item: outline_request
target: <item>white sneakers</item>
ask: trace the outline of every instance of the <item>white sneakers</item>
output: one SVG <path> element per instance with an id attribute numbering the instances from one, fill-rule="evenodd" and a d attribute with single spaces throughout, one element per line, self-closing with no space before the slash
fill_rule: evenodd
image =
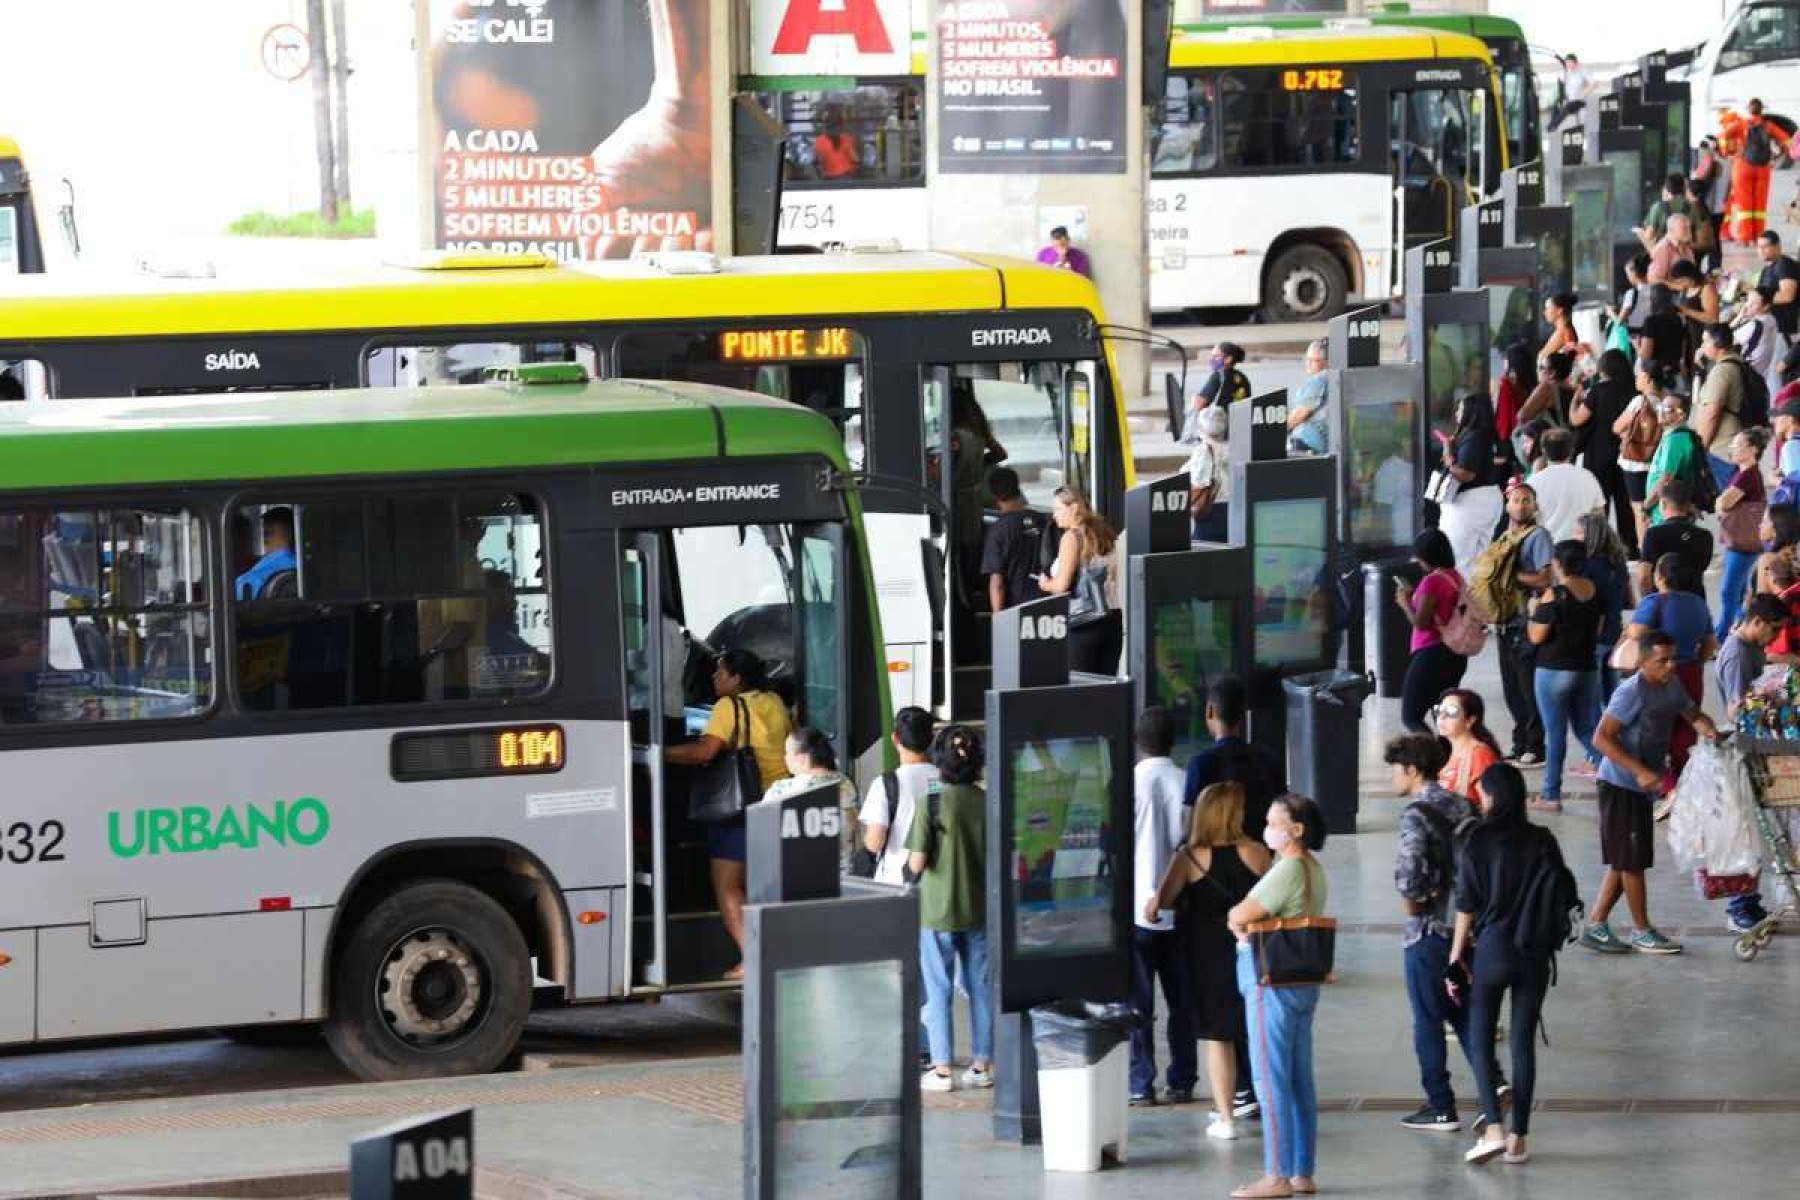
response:
<path id="1" fill-rule="evenodd" d="M 928 1068 L 921 1074 L 920 1083 L 921 1092 L 951 1092 L 957 1089 L 958 1079 L 953 1073 L 940 1073 L 932 1068 Z M 985 1068 L 972 1065 L 960 1076 L 960 1084 L 963 1088 L 980 1090 L 993 1087 L 994 1082 L 991 1066 Z"/>
<path id="2" fill-rule="evenodd" d="M 1220 1140 L 1238 1140 L 1240 1136 L 1233 1118 L 1229 1117 L 1223 1117 L 1215 1111 L 1209 1114 L 1208 1124 L 1205 1133 L 1208 1138 Z"/>

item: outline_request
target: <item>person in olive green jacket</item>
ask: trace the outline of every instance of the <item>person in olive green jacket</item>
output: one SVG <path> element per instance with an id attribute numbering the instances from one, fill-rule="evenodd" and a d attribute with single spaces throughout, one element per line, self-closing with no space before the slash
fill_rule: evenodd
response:
<path id="1" fill-rule="evenodd" d="M 971 1064 L 960 1080 L 966 1088 L 992 1087 L 993 1017 L 989 987 L 985 900 L 986 820 L 985 795 L 979 783 L 985 761 L 981 735 L 964 726 L 950 725 L 938 732 L 930 755 L 940 774 L 923 801 L 916 805 L 906 843 L 909 870 L 919 879 L 921 971 L 925 994 L 925 1025 L 931 1064 L 921 1079 L 922 1090 L 944 1092 L 954 1090 L 952 1006 L 956 963 L 960 960 L 970 1006 Z"/>

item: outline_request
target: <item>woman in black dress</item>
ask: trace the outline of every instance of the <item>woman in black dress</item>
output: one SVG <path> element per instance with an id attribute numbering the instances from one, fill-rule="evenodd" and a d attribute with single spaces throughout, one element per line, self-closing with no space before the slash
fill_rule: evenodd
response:
<path id="1" fill-rule="evenodd" d="M 1267 848 L 1243 835 L 1244 789 L 1239 782 L 1211 784 L 1200 792 L 1193 806 L 1188 839 L 1171 862 L 1157 894 L 1147 905 L 1146 919 L 1154 920 L 1160 911 L 1176 911 L 1176 933 L 1186 967 L 1186 988 L 1196 1036 L 1206 1044 L 1208 1073 L 1215 1109 L 1208 1123 L 1207 1136 L 1230 1141 L 1238 1136 L 1233 1120 L 1233 1098 L 1238 1075 L 1236 1047 L 1245 1041 L 1243 1004 L 1236 985 L 1236 939 L 1226 926 L 1226 914 L 1247 895 L 1272 860 Z"/>

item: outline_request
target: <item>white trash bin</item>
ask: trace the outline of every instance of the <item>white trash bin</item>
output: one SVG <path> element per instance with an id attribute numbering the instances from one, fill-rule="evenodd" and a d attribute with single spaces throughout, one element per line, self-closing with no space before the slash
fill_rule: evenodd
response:
<path id="1" fill-rule="evenodd" d="M 1127 1132 L 1129 1108 L 1129 1043 L 1126 1027 L 1081 1015 L 1064 1006 L 1049 1016 L 1060 1024 L 1075 1020 L 1087 1027 L 1084 1038 L 1091 1050 L 1112 1043 L 1097 1060 L 1079 1065 L 1062 1065 L 1070 1055 L 1052 1053 L 1042 1040 L 1045 1035 L 1043 1009 L 1033 1010 L 1033 1030 L 1039 1049 L 1038 1086 L 1045 1171 L 1092 1172 L 1100 1170 L 1105 1156 L 1123 1164 L 1127 1157 Z"/>

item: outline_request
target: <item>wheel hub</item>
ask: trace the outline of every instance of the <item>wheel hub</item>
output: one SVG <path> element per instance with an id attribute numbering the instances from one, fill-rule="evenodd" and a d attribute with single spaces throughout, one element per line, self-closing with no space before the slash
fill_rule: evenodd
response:
<path id="1" fill-rule="evenodd" d="M 1293 312 L 1310 315 L 1321 306 L 1328 292 L 1327 284 L 1322 274 L 1315 269 L 1308 267 L 1298 267 L 1288 273 L 1282 283 L 1282 294 L 1284 305 Z"/>
<path id="2" fill-rule="evenodd" d="M 483 996 L 481 972 L 476 961 L 449 930 L 433 929 L 411 934 L 391 949 L 378 984 L 378 1002 L 394 1033 L 406 1038 L 440 1039 L 461 1033 L 473 1020 Z"/>

